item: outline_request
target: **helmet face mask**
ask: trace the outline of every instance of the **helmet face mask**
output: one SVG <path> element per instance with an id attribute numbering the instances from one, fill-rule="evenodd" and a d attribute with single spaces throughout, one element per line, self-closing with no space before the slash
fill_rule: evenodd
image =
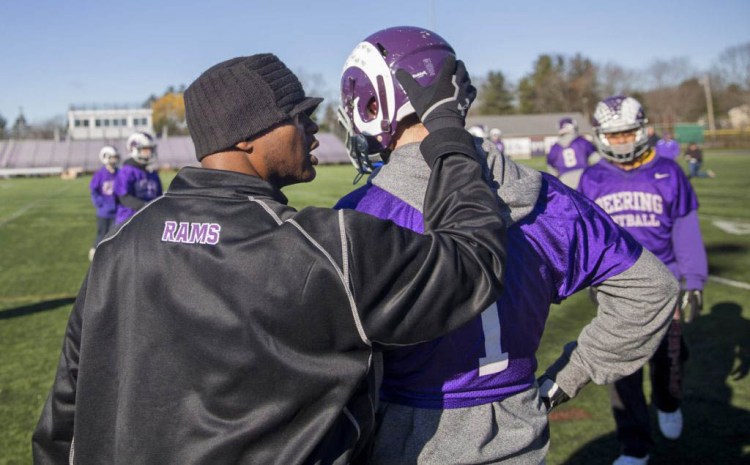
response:
<path id="1" fill-rule="evenodd" d="M 578 130 L 577 122 L 573 118 L 567 117 L 561 119 L 558 124 L 558 133 L 560 136 L 565 135 L 572 135 L 577 134 Z"/>
<path id="2" fill-rule="evenodd" d="M 147 165 L 155 161 L 157 156 L 156 151 L 156 144 L 152 136 L 144 132 L 136 132 L 127 139 L 126 146 L 131 157 L 140 164 Z"/>
<path id="3" fill-rule="evenodd" d="M 592 119 L 595 135 L 595 141 L 601 156 L 610 161 L 621 164 L 631 162 L 641 157 L 648 149 L 648 135 L 646 129 L 647 120 L 641 104 L 633 97 L 613 96 L 605 99 L 597 104 Z M 633 132 L 634 136 L 632 142 L 614 144 L 607 138 L 613 134 Z"/>
<path id="4" fill-rule="evenodd" d="M 413 27 L 393 27 L 372 34 L 356 46 L 344 64 L 341 79 L 341 103 L 338 113 L 339 122 L 347 132 L 347 145 L 352 163 L 360 173 L 370 173 L 377 163 L 382 163 L 392 148 L 393 138 L 397 132 L 399 123 L 406 117 L 415 113 L 410 101 L 395 77 L 396 70 L 403 69 L 408 72 L 423 86 L 431 84 L 436 77 L 445 58 L 455 54 L 451 46 L 437 34 L 425 29 Z M 356 135 L 365 139 L 365 144 Z"/>

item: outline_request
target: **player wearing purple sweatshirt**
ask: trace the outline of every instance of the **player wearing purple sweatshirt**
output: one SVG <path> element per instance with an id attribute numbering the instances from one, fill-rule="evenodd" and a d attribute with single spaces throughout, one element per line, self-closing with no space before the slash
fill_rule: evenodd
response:
<path id="1" fill-rule="evenodd" d="M 577 123 L 573 118 L 565 117 L 558 122 L 558 131 L 559 139 L 551 148 L 547 158 L 547 164 L 548 172 L 558 177 L 567 185 L 574 189 L 576 188 L 582 171 L 593 162 L 597 161 L 595 146 L 585 138 L 579 135 Z"/>
<path id="2" fill-rule="evenodd" d="M 111 146 L 105 146 L 100 150 L 99 157 L 104 166 L 95 172 L 90 183 L 91 200 L 94 205 L 96 210 L 97 226 L 97 232 L 95 240 L 89 252 L 89 261 L 93 260 L 95 249 L 98 244 L 104 236 L 114 224 L 117 206 L 117 199 L 114 193 L 115 178 L 117 173 L 120 157 L 116 149 Z"/>
<path id="3" fill-rule="evenodd" d="M 678 142 L 672 138 L 672 133 L 665 131 L 662 138 L 655 144 L 654 148 L 657 155 L 661 157 L 667 158 L 671 160 L 677 160 L 680 154 L 680 146 Z"/>
<path id="4" fill-rule="evenodd" d="M 385 352 L 379 427 L 371 458 L 373 464 L 542 463 L 549 447 L 548 409 L 574 395 L 588 382 L 610 383 L 638 369 L 653 353 L 667 327 L 677 295 L 677 284 L 664 266 L 594 204 L 553 177 L 519 165 L 501 155 L 492 141 L 477 138 L 475 143 L 487 156 L 487 178 L 496 188 L 508 226 L 507 271 L 503 296 L 470 322 L 445 337 L 408 348 L 402 347 Z M 418 28 L 398 27 L 376 32 L 357 46 L 345 64 L 341 81 L 342 103 L 338 116 L 348 132 L 347 146 L 360 173 L 370 172 L 377 161 L 387 160 L 363 187 L 343 198 L 336 207 L 356 209 L 422 233 L 424 198 L 430 172 L 421 155 L 426 130 L 413 113 L 412 104 L 394 77 L 410 74 L 420 85 L 430 85 L 445 58 L 454 53 L 449 44 L 434 32 Z M 535 357 L 551 305 L 592 284 L 602 291 L 597 315 L 581 332 L 579 339 L 566 345 L 561 356 L 537 382 Z"/>
<path id="5" fill-rule="evenodd" d="M 639 102 L 631 97 L 615 96 L 603 100 L 596 107 L 593 118 L 597 145 L 604 160 L 584 171 L 578 190 L 594 201 L 648 250 L 661 260 L 681 283 L 683 291 L 679 306 L 682 311 L 691 310 L 684 315 L 686 322 L 691 321 L 702 306 L 702 291 L 707 275 L 707 261 L 697 217 L 698 200 L 688 180 L 679 166 L 669 158 L 655 155 L 648 143 L 645 114 Z M 650 361 L 652 393 L 661 432 L 667 439 L 676 439 L 681 435 L 683 419 L 680 408 L 682 393 L 682 366 L 687 355 L 677 311 L 666 336 Z M 615 464 L 646 464 L 653 444 L 650 432 L 650 419 L 643 391 L 643 369 L 615 383 L 611 390 L 612 405 L 622 452 Z"/>
<path id="6" fill-rule="evenodd" d="M 156 157 L 156 145 L 152 136 L 144 132 L 136 132 L 128 138 L 126 145 L 131 157 L 124 163 L 117 175 L 115 185 L 115 191 L 118 201 L 116 224 L 120 224 L 132 216 L 141 208 L 149 202 L 162 195 L 162 185 L 158 174 L 154 168 Z"/>

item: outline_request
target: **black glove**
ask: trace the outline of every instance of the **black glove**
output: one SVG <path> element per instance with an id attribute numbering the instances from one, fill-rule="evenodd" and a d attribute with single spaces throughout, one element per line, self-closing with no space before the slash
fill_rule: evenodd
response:
<path id="1" fill-rule="evenodd" d="M 396 77 L 405 91 L 422 123 L 427 129 L 431 133 L 444 128 L 464 128 L 466 114 L 477 93 L 476 88 L 472 85 L 468 74 L 462 61 L 456 61 L 455 56 L 449 55 L 444 62 L 441 70 L 435 81 L 431 85 L 423 87 L 406 71 L 402 69 L 397 70 Z"/>
<path id="2" fill-rule="evenodd" d="M 559 405 L 569 400 L 570 398 L 550 376 L 542 375 L 537 381 L 539 388 L 540 396 L 548 412 L 558 405 Z"/>
<path id="3" fill-rule="evenodd" d="M 702 290 L 689 289 L 681 291 L 678 302 L 679 308 L 685 323 L 690 323 L 696 318 L 703 308 L 703 303 Z"/>

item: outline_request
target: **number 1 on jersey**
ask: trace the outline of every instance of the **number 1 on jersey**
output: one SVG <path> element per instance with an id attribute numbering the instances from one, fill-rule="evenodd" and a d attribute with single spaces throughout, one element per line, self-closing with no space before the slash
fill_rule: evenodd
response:
<path id="1" fill-rule="evenodd" d="M 499 312 L 496 302 L 481 314 L 482 324 L 482 329 L 484 336 L 485 351 L 486 357 L 479 357 L 479 376 L 484 376 L 501 372 L 508 368 L 508 352 L 502 352 L 501 343 L 501 328 L 499 318 Z"/>

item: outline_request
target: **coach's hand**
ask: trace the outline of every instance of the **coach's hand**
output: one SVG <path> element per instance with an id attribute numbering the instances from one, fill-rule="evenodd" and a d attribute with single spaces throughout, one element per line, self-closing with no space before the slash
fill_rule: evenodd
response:
<path id="1" fill-rule="evenodd" d="M 703 303 L 702 290 L 690 289 L 681 291 L 678 304 L 685 323 L 690 323 L 696 318 L 703 308 Z"/>
<path id="2" fill-rule="evenodd" d="M 542 375 L 537 381 L 539 388 L 540 396 L 548 412 L 558 405 L 559 405 L 569 400 L 570 398 L 559 386 L 553 379 L 546 375 Z"/>
<path id="3" fill-rule="evenodd" d="M 402 69 L 397 70 L 396 77 L 404 89 L 421 121 L 430 133 L 446 128 L 464 128 L 466 114 L 477 93 L 476 88 L 472 85 L 468 74 L 462 61 L 456 61 L 455 56 L 449 55 L 445 60 L 435 81 L 430 85 L 423 87 L 406 71 Z"/>

